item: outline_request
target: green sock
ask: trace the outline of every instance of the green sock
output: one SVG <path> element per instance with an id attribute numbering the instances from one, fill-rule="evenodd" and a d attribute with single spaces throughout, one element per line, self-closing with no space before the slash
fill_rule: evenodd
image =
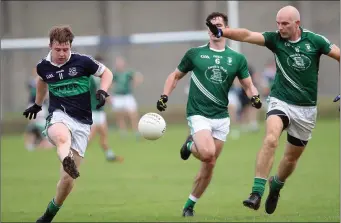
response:
<path id="1" fill-rule="evenodd" d="M 187 143 L 187 148 L 190 152 L 193 144 L 193 141 L 191 141 Z"/>
<path id="2" fill-rule="evenodd" d="M 265 189 L 265 185 L 267 180 L 262 178 L 259 178 L 255 177 L 254 179 L 254 183 L 252 189 L 252 193 L 257 193 L 261 196 L 263 196 L 264 191 Z"/>
<path id="3" fill-rule="evenodd" d="M 271 190 L 281 190 L 284 185 L 284 182 L 281 182 L 276 174 L 273 178 L 273 179 L 270 186 Z"/>
<path id="4" fill-rule="evenodd" d="M 59 210 L 59 209 L 62 207 L 57 205 L 57 203 L 56 205 L 53 198 L 48 205 L 48 212 L 54 215 L 56 215 Z"/>
<path id="5" fill-rule="evenodd" d="M 193 195 L 190 195 L 184 206 L 184 209 L 190 207 L 194 208 L 195 205 L 197 201 L 197 197 L 196 199 Z"/>

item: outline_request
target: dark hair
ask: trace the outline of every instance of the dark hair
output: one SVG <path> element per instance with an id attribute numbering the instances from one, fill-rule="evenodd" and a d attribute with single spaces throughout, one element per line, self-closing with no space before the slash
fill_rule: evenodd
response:
<path id="1" fill-rule="evenodd" d="M 69 42 L 71 46 L 74 38 L 74 35 L 71 30 L 71 27 L 69 26 L 55 26 L 54 28 L 53 26 L 49 33 L 50 43 L 51 44 L 54 42 L 52 41 L 56 41 L 60 43 L 65 43 Z"/>
<path id="2" fill-rule="evenodd" d="M 228 18 L 226 14 L 224 13 L 217 12 L 213 12 L 207 16 L 206 21 L 209 21 L 217 17 L 221 17 L 223 20 L 226 27 L 228 24 Z"/>

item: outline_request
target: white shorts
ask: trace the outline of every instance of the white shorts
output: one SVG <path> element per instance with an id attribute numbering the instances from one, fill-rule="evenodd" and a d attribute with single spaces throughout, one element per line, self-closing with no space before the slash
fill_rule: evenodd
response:
<path id="1" fill-rule="evenodd" d="M 214 119 L 210 119 L 199 115 L 195 115 L 187 118 L 189 127 L 190 127 L 191 131 L 191 135 L 193 135 L 197 132 L 201 130 L 207 129 L 207 130 L 211 131 L 212 135 L 212 137 L 225 142 L 227 136 L 229 132 L 230 120 L 230 118 Z"/>
<path id="2" fill-rule="evenodd" d="M 279 110 L 285 113 L 289 119 L 289 124 L 286 130 L 287 130 L 288 134 L 292 136 L 301 140 L 307 141 L 311 139 L 312 131 L 315 127 L 317 114 L 317 106 L 302 106 L 292 105 L 271 96 L 269 102 L 268 112 L 272 110 Z"/>
<path id="3" fill-rule="evenodd" d="M 112 107 L 113 111 L 136 111 L 137 107 L 137 104 L 135 99 L 133 95 L 129 94 L 127 95 L 113 95 L 111 98 Z"/>
<path id="4" fill-rule="evenodd" d="M 57 110 L 53 112 L 53 113 L 50 121 L 48 121 L 47 126 L 45 133 L 52 144 L 55 145 L 54 143 L 48 136 L 47 128 L 56 123 L 63 123 L 67 126 L 70 131 L 71 135 L 71 148 L 76 151 L 77 151 L 80 156 L 84 157 L 88 142 L 88 140 L 90 133 L 90 125 L 82 123 L 75 119 L 71 117 L 62 111 L 61 110 Z"/>
<path id="5" fill-rule="evenodd" d="M 106 117 L 106 113 L 103 111 L 92 111 L 92 115 L 93 125 L 101 125 L 105 124 L 107 120 Z"/>

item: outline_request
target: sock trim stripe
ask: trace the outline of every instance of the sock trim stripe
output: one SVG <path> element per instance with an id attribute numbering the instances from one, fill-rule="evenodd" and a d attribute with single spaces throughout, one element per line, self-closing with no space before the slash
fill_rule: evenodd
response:
<path id="1" fill-rule="evenodd" d="M 280 181 L 277 176 L 274 176 L 273 180 L 274 180 L 277 184 L 284 185 L 284 182 Z"/>
<path id="2" fill-rule="evenodd" d="M 258 177 L 253 177 L 256 179 L 261 179 L 267 181 L 267 179 L 266 178 Z"/>
<path id="3" fill-rule="evenodd" d="M 193 201 L 193 202 L 197 202 L 198 198 L 197 198 L 191 194 L 189 195 L 189 199 Z"/>
<path id="4" fill-rule="evenodd" d="M 60 209 L 61 206 L 57 205 L 54 200 L 54 198 L 52 199 L 52 203 L 56 208 Z"/>

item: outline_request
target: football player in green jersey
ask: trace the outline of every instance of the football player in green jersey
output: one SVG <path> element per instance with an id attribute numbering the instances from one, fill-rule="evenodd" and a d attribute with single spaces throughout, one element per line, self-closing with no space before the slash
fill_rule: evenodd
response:
<path id="1" fill-rule="evenodd" d="M 138 108 L 137 103 L 133 94 L 133 90 L 143 82 L 143 75 L 139 72 L 126 68 L 126 60 L 122 57 L 116 57 L 115 60 L 115 66 L 112 90 L 113 96 L 112 94 L 111 100 L 112 108 L 115 114 L 116 121 L 120 131 L 121 135 L 125 135 L 127 130 L 127 126 L 125 120 L 126 117 L 130 120 L 131 127 L 135 134 L 138 139 L 140 135 L 137 128 L 139 119 Z"/>
<path id="2" fill-rule="evenodd" d="M 317 85 L 320 57 L 322 54 L 326 55 L 340 62 L 340 49 L 323 36 L 302 28 L 300 25 L 300 15 L 297 9 L 292 6 L 286 6 L 278 11 L 276 19 L 278 30 L 275 32 L 269 32 L 259 33 L 240 28 L 234 29 L 217 27 L 208 20 L 207 25 L 213 34 L 217 37 L 225 37 L 233 40 L 255 44 L 266 47 L 274 53 L 276 64 L 276 76 L 270 94 L 270 100 L 267 114 L 266 129 L 266 134 L 264 138 L 263 145 L 257 156 L 255 176 L 251 195 L 242 203 L 247 207 L 256 210 L 259 208 L 269 174 L 273 164 L 275 149 L 277 148 L 280 136 L 283 130 L 287 130 L 287 142 L 284 155 L 281 161 L 276 175 L 269 178 L 270 191 L 265 204 L 265 209 L 268 214 L 272 214 L 276 208 L 281 190 L 287 178 L 293 173 L 299 158 L 303 152 L 311 136 L 312 131 L 315 126 L 317 111 L 316 105 L 317 101 Z"/>
<path id="3" fill-rule="evenodd" d="M 157 103 L 157 109 L 164 112 L 169 97 L 180 79 L 184 77 L 188 72 L 191 72 L 191 78 L 186 113 L 188 124 L 191 130 L 191 135 L 188 136 L 180 151 L 180 155 L 183 160 L 187 160 L 192 154 L 201 161 L 201 167 L 196 177 L 193 189 L 187 201 L 184 206 L 182 215 L 185 217 L 194 215 L 193 209 L 196 202 L 202 195 L 210 183 L 217 158 L 222 150 L 226 137 L 229 132 L 230 119 L 227 108 L 228 104 L 228 93 L 235 78 L 237 77 L 251 101 L 252 105 L 257 108 L 261 108 L 261 104 L 258 91 L 253 84 L 249 72 L 245 56 L 233 50 L 226 45 L 226 39 L 222 38 L 217 38 L 208 30 L 210 38 L 209 43 L 202 46 L 189 49 L 185 54 L 177 68 L 168 77 L 165 82 L 163 93 Z M 228 20 L 226 14 L 215 12 L 209 15 L 207 19 L 219 27 L 226 27 Z"/>
<path id="4" fill-rule="evenodd" d="M 117 161 L 121 162 L 123 161 L 123 157 L 116 155 L 113 151 L 109 146 L 108 141 L 108 129 L 107 116 L 105 110 L 104 112 L 104 107 L 98 108 L 97 110 L 97 104 L 96 93 L 99 88 L 100 90 L 100 78 L 92 75 L 91 77 L 90 75 L 89 85 L 90 83 L 89 89 L 90 87 L 91 101 L 92 117 L 93 123 L 90 132 L 89 141 L 92 141 L 95 136 L 98 132 L 99 136 L 100 144 L 104 153 L 107 161 Z M 103 64 L 103 60 L 101 56 L 97 55 L 95 58 L 95 60 Z"/>

